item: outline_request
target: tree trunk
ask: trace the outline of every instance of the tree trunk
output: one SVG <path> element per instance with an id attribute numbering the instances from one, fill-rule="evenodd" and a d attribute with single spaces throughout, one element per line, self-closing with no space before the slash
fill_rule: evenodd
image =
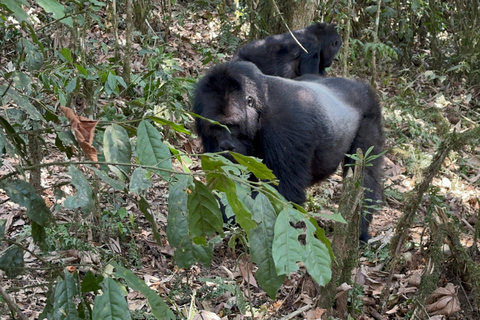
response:
<path id="1" fill-rule="evenodd" d="M 319 3 L 319 0 L 268 0 L 264 1 L 258 1 L 255 7 L 253 4 L 250 13 L 253 16 L 251 26 L 251 38 L 256 39 L 263 38 L 270 35 L 285 33 L 289 30 L 294 30 L 306 27 L 314 21 Z"/>

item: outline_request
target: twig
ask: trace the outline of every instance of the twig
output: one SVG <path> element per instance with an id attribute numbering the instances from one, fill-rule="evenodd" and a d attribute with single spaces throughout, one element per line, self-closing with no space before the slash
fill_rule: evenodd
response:
<path id="1" fill-rule="evenodd" d="M 291 319 L 304 312 L 311 309 L 312 307 L 312 305 L 306 305 L 302 307 L 293 312 L 286 316 L 280 319 L 281 320 L 287 320 Z"/>
<path id="2" fill-rule="evenodd" d="M 18 314 L 19 319 L 24 320 L 28 320 L 28 319 L 20 310 L 17 305 L 16 305 L 8 294 L 3 288 L 3 286 L 0 286 L 0 294 L 3 298 L 9 307 L 12 312 Z"/>
<path id="3" fill-rule="evenodd" d="M 291 30 L 283 17 L 283 15 L 279 9 L 277 5 L 275 0 L 272 0 L 273 3 L 278 13 L 279 14 L 282 21 L 285 25 L 287 29 L 293 38 L 296 42 L 302 49 L 303 50 L 308 54 L 308 52 L 306 48 L 300 43 Z"/>

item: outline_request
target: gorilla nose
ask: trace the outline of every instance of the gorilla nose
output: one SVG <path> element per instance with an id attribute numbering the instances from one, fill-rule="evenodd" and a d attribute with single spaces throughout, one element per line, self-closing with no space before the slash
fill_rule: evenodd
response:
<path id="1" fill-rule="evenodd" d="M 222 152 L 223 151 L 235 151 L 235 147 L 233 143 L 230 141 L 223 141 L 221 142 L 220 142 L 219 146 Z"/>

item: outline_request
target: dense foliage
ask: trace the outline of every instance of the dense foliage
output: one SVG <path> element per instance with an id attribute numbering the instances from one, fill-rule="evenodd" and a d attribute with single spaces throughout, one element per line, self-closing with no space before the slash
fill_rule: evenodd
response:
<path id="1" fill-rule="evenodd" d="M 195 1 L 188 3 L 137 1 L 41 1 L 9 0 L 0 2 L 0 179 L 1 203 L 9 206 L 0 210 L 0 269 L 9 279 L 20 279 L 31 273 L 44 280 L 40 283 L 46 297 L 40 319 L 160 319 L 191 318 L 195 308 L 178 307 L 187 304 L 177 290 L 187 290 L 187 303 L 196 293 L 175 284 L 168 293 L 158 294 L 132 271 L 147 264 L 137 242 L 141 223 L 147 221 L 149 237 L 160 247 L 171 247 L 175 266 L 186 269 L 199 264 L 206 268 L 214 261 L 217 247 L 227 240 L 231 251 L 250 254 L 249 267 L 256 266 L 255 276 L 260 288 L 274 299 L 288 275 L 307 271 L 316 283 L 326 287 L 332 295 L 318 304 L 330 309 L 337 285 L 350 280 L 350 272 L 357 263 L 357 239 L 346 233 L 337 235 L 344 245 L 328 239 L 318 220 L 338 226 L 351 219 L 345 213 L 358 206 L 357 185 L 353 179 L 351 197 L 344 196 L 332 214 L 317 213 L 320 201 L 313 194 L 306 210 L 284 200 L 274 187 L 275 176 L 260 161 L 234 153 L 236 164 L 217 154 L 197 155 L 192 126 L 195 115 L 190 112 L 190 100 L 195 80 L 208 67 L 228 58 L 243 41 L 265 30 L 265 20 L 254 1 Z M 318 19 L 337 23 L 344 42 L 337 67 L 345 74 L 367 79 L 379 90 L 385 109 L 385 124 L 389 133 L 390 171 L 402 166 L 413 193 L 407 195 L 405 183 L 388 176 L 385 191 L 387 203 L 403 203 L 404 221 L 400 220 L 391 248 L 389 273 L 395 270 L 418 208 L 424 206 L 427 229 L 448 238 L 457 265 L 470 286 L 470 300 L 476 313 L 480 304 L 480 273 L 473 259 L 453 235 L 464 234 L 473 237 L 474 249 L 480 228 L 478 223 L 466 231 L 459 222 L 471 218 L 454 216 L 446 193 L 432 182 L 439 173 L 467 181 L 475 189 L 465 207 L 469 214 L 478 210 L 478 169 L 463 152 L 478 153 L 480 89 L 479 0 L 449 1 L 340 1 L 324 1 L 316 6 Z M 444 257 L 440 250 L 444 238 L 438 237 L 427 244 L 435 278 L 426 280 L 414 300 L 422 311 L 428 297 L 435 289 Z M 217 284 L 218 292 L 230 292 L 240 313 L 259 313 L 251 296 L 247 305 L 239 284 L 222 279 L 203 279 Z M 131 313 L 125 299 L 126 288 L 140 292 L 150 308 Z M 26 318 L 9 295 L 20 288 L 10 285 L 8 292 L 0 287 L 0 302 L 10 314 Z M 281 7 L 269 8 L 268 22 L 277 19 L 277 27 L 294 20 L 280 18 Z M 225 215 L 235 215 L 236 224 L 225 226 L 218 201 L 225 205 Z M 354 316 L 360 314 L 352 289 L 348 313 Z M 26 216 L 23 226 L 14 228 L 11 220 L 21 212 Z M 360 167 L 370 164 L 368 155 L 352 155 Z M 407 306 L 405 314 L 412 315 L 414 309 Z M 260 182 L 248 180 L 252 172 Z M 437 224 L 447 214 L 443 227 Z"/>

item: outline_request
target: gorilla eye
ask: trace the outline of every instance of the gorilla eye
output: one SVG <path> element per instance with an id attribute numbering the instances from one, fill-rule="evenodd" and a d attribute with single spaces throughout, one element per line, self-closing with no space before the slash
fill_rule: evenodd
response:
<path id="1" fill-rule="evenodd" d="M 338 41 L 334 41 L 332 44 L 332 46 L 336 47 L 338 45 Z"/>
<path id="2" fill-rule="evenodd" d="M 248 96 L 247 99 L 247 105 L 248 107 L 252 107 L 254 103 L 254 99 L 250 96 Z"/>

